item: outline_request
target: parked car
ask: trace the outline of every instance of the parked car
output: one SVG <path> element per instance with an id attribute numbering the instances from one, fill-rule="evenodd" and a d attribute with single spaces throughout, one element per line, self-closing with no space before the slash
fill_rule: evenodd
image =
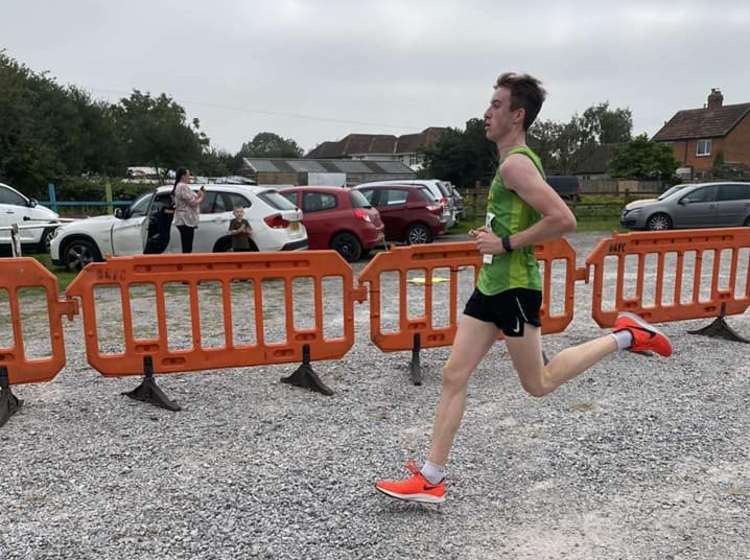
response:
<path id="1" fill-rule="evenodd" d="M 245 208 L 245 216 L 252 228 L 251 249 L 259 251 L 297 250 L 308 249 L 307 233 L 302 222 L 302 212 L 275 189 L 258 186 L 207 184 L 206 195 L 201 205 L 199 226 L 195 234 L 194 252 L 223 252 L 231 249 L 231 239 L 228 232 L 228 226 L 232 217 L 232 209 L 238 206 Z M 105 255 L 121 256 L 142 254 L 145 243 L 149 216 L 169 197 L 172 189 L 172 185 L 160 187 L 137 198 L 126 210 L 117 209 L 114 215 L 101 216 L 77 221 L 60 227 L 53 237 L 50 248 L 52 263 L 73 270 L 79 270 L 90 262 L 103 259 Z M 179 253 L 181 249 L 179 233 L 173 224 L 170 242 L 165 252 Z M 199 185 L 191 185 L 196 190 Z"/>
<path id="2" fill-rule="evenodd" d="M 361 192 L 341 187 L 319 186 L 298 186 L 281 189 L 280 193 L 303 211 L 303 222 L 307 231 L 310 249 L 333 249 L 339 252 L 348 262 L 358 261 L 362 255 L 384 242 L 384 226 L 378 211 L 373 208 Z"/>
<path id="3" fill-rule="evenodd" d="M 426 188 L 429 193 L 431 198 L 439 204 L 443 209 L 441 216 L 445 225 L 445 229 L 449 229 L 455 224 L 456 218 L 456 213 L 453 198 L 451 194 L 451 184 L 447 182 L 434 179 L 427 180 L 416 179 L 412 180 L 392 180 L 366 183 L 358 185 L 356 187 L 366 186 L 389 185 L 403 185 Z"/>
<path id="4" fill-rule="evenodd" d="M 378 210 L 385 227 L 385 238 L 394 241 L 404 241 L 410 244 L 429 243 L 437 236 L 445 232 L 446 224 L 443 218 L 445 208 L 436 201 L 427 187 L 411 185 L 358 185 L 355 189 L 363 194 L 367 201 Z"/>
<path id="5" fill-rule="evenodd" d="M 453 202 L 455 210 L 455 216 L 456 222 L 463 218 L 464 212 L 464 208 L 463 197 L 455 186 L 449 183 L 452 190 L 452 194 Z"/>
<path id="6" fill-rule="evenodd" d="M 27 197 L 8 185 L 0 183 L 0 227 L 8 227 L 14 224 L 23 225 L 40 224 L 58 219 L 59 215 L 50 209 L 38 204 L 35 199 Z M 49 251 L 49 242 L 58 225 L 49 225 L 44 227 L 25 229 L 20 229 L 19 234 L 23 251 L 44 252 Z M 0 229 L 0 247 L 10 249 L 11 241 L 11 230 Z"/>
<path id="7" fill-rule="evenodd" d="M 625 227 L 638 230 L 662 230 L 688 228 L 750 226 L 750 183 L 732 182 L 715 182 L 674 186 L 656 199 L 635 201 L 625 206 L 621 216 L 621 224 Z"/>
<path id="8" fill-rule="evenodd" d="M 558 194 L 562 199 L 574 202 L 580 202 L 581 198 L 581 186 L 578 177 L 574 176 L 553 176 L 555 175 L 546 177 L 547 182 Z"/>

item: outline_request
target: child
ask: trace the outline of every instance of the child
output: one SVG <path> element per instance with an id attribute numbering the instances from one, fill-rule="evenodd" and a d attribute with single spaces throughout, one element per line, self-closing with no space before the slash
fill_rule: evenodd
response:
<path id="1" fill-rule="evenodd" d="M 233 209 L 234 219 L 230 220 L 229 228 L 232 238 L 232 250 L 235 252 L 250 251 L 251 248 L 249 240 L 252 229 L 248 221 L 244 219 L 244 209 L 241 207 L 237 207 Z"/>

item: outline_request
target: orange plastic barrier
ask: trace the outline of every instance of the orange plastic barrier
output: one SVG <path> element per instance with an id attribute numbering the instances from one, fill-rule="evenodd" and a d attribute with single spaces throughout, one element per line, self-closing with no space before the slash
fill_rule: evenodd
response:
<path id="1" fill-rule="evenodd" d="M 308 353 L 311 360 L 335 359 L 345 355 L 354 343 L 353 300 L 365 298 L 364 291 L 353 287 L 353 273 L 348 264 L 334 251 L 285 253 L 240 253 L 173 255 L 150 255 L 114 258 L 87 266 L 65 291 L 67 296 L 81 299 L 88 362 L 104 376 L 143 375 L 146 357 L 155 374 L 302 361 Z M 123 322 L 124 351 L 113 353 L 102 352 L 98 335 L 94 290 L 99 286 L 115 286 L 119 291 Z M 192 347 L 185 349 L 169 348 L 165 298 L 165 284 L 187 285 L 191 323 L 180 328 L 192 332 Z M 221 284 L 221 303 L 214 312 L 223 316 L 223 345 L 216 347 L 203 347 L 201 337 L 198 285 L 204 282 L 217 282 Z M 252 281 L 254 300 L 255 344 L 238 344 L 234 341 L 231 293 L 231 282 Z M 268 343 L 264 338 L 263 293 L 262 285 L 264 280 L 282 280 L 284 285 L 286 340 L 278 343 Z M 148 339 L 134 337 L 130 286 L 150 284 L 155 290 L 155 307 L 156 337 Z M 327 277 L 341 277 L 342 283 L 343 337 L 324 340 L 322 282 Z M 314 317 L 314 327 L 296 330 L 293 319 L 294 308 L 292 282 L 298 278 L 310 278 L 314 284 L 314 308 L 306 312 Z"/>
<path id="2" fill-rule="evenodd" d="M 726 228 L 706 230 L 683 230 L 660 232 L 644 232 L 621 234 L 600 241 L 586 260 L 587 267 L 593 268 L 593 293 L 592 316 L 601 327 L 612 326 L 619 311 L 634 312 L 653 322 L 666 322 L 719 316 L 723 308 L 726 315 L 743 313 L 750 305 L 750 270 L 739 271 L 740 250 L 750 249 L 750 228 Z M 725 288 L 721 287 L 720 276 L 721 266 L 728 256 L 729 277 Z M 646 274 L 647 259 L 651 254 L 656 261 L 655 274 Z M 713 259 L 710 278 L 702 273 L 707 259 Z M 637 267 L 626 267 L 626 259 L 635 255 Z M 744 274 L 745 287 L 737 285 L 740 272 Z M 605 302 L 606 294 L 614 291 L 614 301 Z M 665 291 L 671 287 L 672 297 L 665 303 Z M 633 285 L 633 295 L 626 294 L 626 283 Z M 607 275 L 607 258 L 612 263 L 613 272 Z M 683 278 L 691 278 L 688 286 L 683 286 Z M 685 270 L 687 265 L 693 263 L 693 270 Z M 645 284 L 653 281 L 653 290 Z M 708 298 L 701 297 L 701 292 L 708 293 Z M 710 280 L 710 285 L 704 286 L 706 280 Z M 645 299 L 654 300 L 649 304 Z"/>
<path id="3" fill-rule="evenodd" d="M 10 314 L 9 325 L 0 324 L 0 329 L 12 331 L 13 341 L 9 347 L 0 347 L 0 370 L 6 371 L 10 385 L 19 384 L 51 381 L 64 367 L 66 359 L 61 316 L 66 314 L 70 320 L 77 312 L 76 302 L 58 301 L 58 283 L 56 277 L 48 271 L 34 258 L 0 258 L 0 292 L 6 292 L 9 304 Z M 47 315 L 50 331 L 50 356 L 28 359 L 23 335 L 21 311 L 19 303 L 20 290 L 28 288 L 43 289 L 46 295 Z"/>
<path id="4" fill-rule="evenodd" d="M 389 252 L 378 254 L 359 275 L 360 284 L 369 283 L 371 339 L 382 351 L 400 351 L 414 349 L 415 335 L 419 335 L 419 346 L 424 347 L 440 347 L 452 344 L 457 328 L 459 313 L 457 297 L 459 269 L 473 266 L 477 277 L 483 259 L 477 250 L 475 241 L 454 243 L 444 243 L 395 248 Z M 555 240 L 535 247 L 536 256 L 543 264 L 543 303 L 541 312 L 543 333 L 554 333 L 563 331 L 572 320 L 574 309 L 574 284 L 577 279 L 583 279 L 582 274 L 585 270 L 577 271 L 575 267 L 575 252 L 566 240 Z M 383 332 L 381 322 L 381 273 L 399 272 L 398 293 L 391 296 L 399 299 L 399 329 L 394 332 Z M 409 320 L 407 313 L 407 273 L 411 270 L 424 271 L 425 293 L 424 316 Z M 555 261 L 565 261 L 565 292 L 561 313 L 551 314 L 553 265 Z M 433 270 L 447 268 L 450 272 L 449 301 L 433 301 Z M 436 327 L 432 324 L 433 307 L 448 305 L 448 325 Z"/>

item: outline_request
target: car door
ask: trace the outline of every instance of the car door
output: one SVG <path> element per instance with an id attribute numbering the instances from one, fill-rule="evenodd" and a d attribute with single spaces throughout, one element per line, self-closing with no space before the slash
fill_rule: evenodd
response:
<path id="1" fill-rule="evenodd" d="M 229 223 L 232 217 L 231 212 L 233 204 L 229 193 L 207 191 L 201 206 L 199 218 L 199 226 L 195 233 L 194 251 L 206 253 L 213 251 L 218 240 L 229 235 Z"/>
<path id="2" fill-rule="evenodd" d="M 717 225 L 725 227 L 739 226 L 744 224 L 746 219 L 750 216 L 750 183 L 746 184 L 737 183 L 733 184 L 726 184 L 720 185 L 717 200 Z"/>
<path id="3" fill-rule="evenodd" d="M 24 198 L 12 190 L 4 186 L 0 185 L 0 226 L 8 227 L 14 224 L 23 225 L 31 219 L 31 209 Z M 18 232 L 22 242 L 30 242 L 34 240 L 35 234 L 35 230 L 28 229 Z M 11 234 L 10 230 L 0 230 L 0 243 L 6 244 L 10 244 Z"/>
<path id="4" fill-rule="evenodd" d="M 155 193 L 151 192 L 144 195 L 138 199 L 129 207 L 125 217 L 116 221 L 113 226 L 111 231 L 113 252 L 114 256 L 136 255 L 142 254 L 145 244 L 145 240 L 147 232 L 148 222 L 146 218 Z"/>
<path id="5" fill-rule="evenodd" d="M 717 207 L 716 198 L 718 191 L 718 186 L 713 185 L 696 188 L 679 199 L 675 205 L 673 213 L 673 227 L 678 228 L 716 227 L 717 215 Z"/>
<path id="6" fill-rule="evenodd" d="M 309 249 L 327 249 L 330 235 L 336 224 L 331 222 L 336 220 L 331 214 L 338 206 L 338 201 L 335 195 L 325 192 L 304 190 L 302 193 L 302 199 L 303 221 L 308 234 Z"/>
<path id="7" fill-rule="evenodd" d="M 376 204 L 382 220 L 385 226 L 385 232 L 386 238 L 397 240 L 403 239 L 408 221 L 408 211 L 407 206 L 408 192 L 408 188 L 388 188 L 379 190 Z"/>

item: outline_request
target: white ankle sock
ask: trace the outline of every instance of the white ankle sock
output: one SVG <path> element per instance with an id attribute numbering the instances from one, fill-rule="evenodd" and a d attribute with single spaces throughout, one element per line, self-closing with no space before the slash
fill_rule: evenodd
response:
<path id="1" fill-rule="evenodd" d="M 432 484 L 438 484 L 444 479 L 446 474 L 446 470 L 444 466 L 432 463 L 426 460 L 420 471 L 424 478 L 428 480 Z"/>
<path id="2" fill-rule="evenodd" d="M 629 348 L 632 344 L 633 340 L 633 336 L 629 330 L 621 330 L 610 334 L 615 338 L 619 352 L 620 351 Z"/>

